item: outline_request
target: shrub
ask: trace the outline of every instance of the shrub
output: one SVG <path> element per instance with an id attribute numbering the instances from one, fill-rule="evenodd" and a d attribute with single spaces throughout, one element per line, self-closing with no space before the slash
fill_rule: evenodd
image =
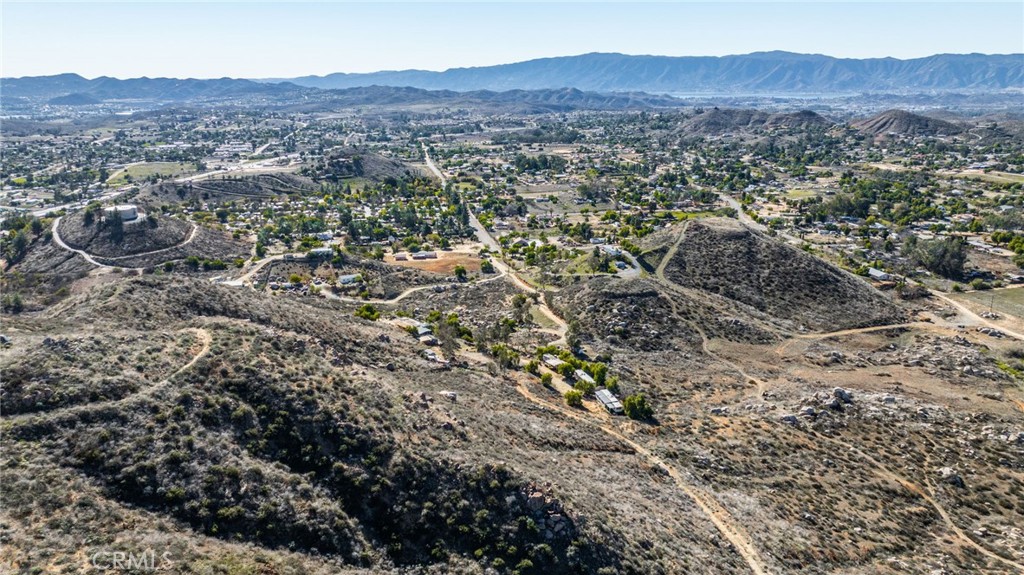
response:
<path id="1" fill-rule="evenodd" d="M 648 403 L 645 397 L 641 394 L 628 396 L 622 401 L 625 414 L 632 419 L 641 420 L 645 420 L 650 419 L 653 415 L 653 410 Z"/>
<path id="2" fill-rule="evenodd" d="M 570 390 L 565 393 L 564 397 L 566 402 L 569 406 L 578 408 L 582 408 L 583 404 L 582 399 L 583 395 L 580 391 L 576 390 Z"/>
<path id="3" fill-rule="evenodd" d="M 364 304 L 355 312 L 355 316 L 372 321 L 376 321 L 380 316 L 380 312 L 373 305 L 369 304 Z"/>
<path id="4" fill-rule="evenodd" d="M 536 375 L 540 375 L 539 368 L 539 361 L 534 359 L 527 362 L 525 366 L 525 370 L 529 373 Z"/>
<path id="5" fill-rule="evenodd" d="M 552 386 L 553 378 L 552 374 L 548 373 L 543 373 L 540 378 L 542 385 L 548 387 Z"/>
<path id="6" fill-rule="evenodd" d="M 596 388 L 594 383 L 582 380 L 578 380 L 574 385 L 574 389 L 578 391 L 582 394 L 588 396 L 593 394 Z"/>

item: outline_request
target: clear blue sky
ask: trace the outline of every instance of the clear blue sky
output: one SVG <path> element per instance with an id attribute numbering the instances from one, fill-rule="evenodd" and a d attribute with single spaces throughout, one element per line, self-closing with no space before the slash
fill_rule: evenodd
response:
<path id="1" fill-rule="evenodd" d="M 555 4 L 538 2 L 378 3 L 326 2 L 176 2 L 55 3 L 2 0 L 2 71 L 4 77 L 75 72 L 84 76 L 275 77 L 412 68 L 438 70 L 454 67 L 487 65 L 594 51 L 667 55 L 723 55 L 775 49 L 843 57 L 917 57 L 940 53 L 1024 53 L 1024 2 L 715 2 L 572 2 Z"/>

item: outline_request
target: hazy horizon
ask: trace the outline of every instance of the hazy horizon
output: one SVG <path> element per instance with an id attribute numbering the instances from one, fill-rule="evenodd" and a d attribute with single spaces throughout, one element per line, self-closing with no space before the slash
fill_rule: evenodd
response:
<path id="1" fill-rule="evenodd" d="M 1017 2 L 914 2 L 896 3 L 788 2 L 533 3 L 415 3 L 287 2 L 180 3 L 140 2 L 100 3 L 6 2 L 2 3 L 2 74 L 4 78 L 75 73 L 84 77 L 269 78 L 401 70 L 441 71 L 453 68 L 478 67 L 597 52 L 666 56 L 719 56 L 778 51 L 859 59 L 889 57 L 904 60 L 946 53 L 1017 54 L 1024 52 L 1024 4 Z"/>
<path id="2" fill-rule="evenodd" d="M 232 79 L 267 80 L 277 80 L 286 81 L 292 79 L 311 76 L 318 76 L 322 77 L 337 73 L 348 74 L 363 74 L 399 72 L 442 72 L 455 69 L 466 68 L 479 68 L 514 64 L 528 61 L 537 60 L 579 57 L 592 54 L 614 54 L 632 57 L 714 57 L 747 56 L 758 53 L 779 52 L 789 52 L 781 50 L 764 50 L 739 54 L 728 54 L 720 56 L 693 55 L 670 56 L 662 54 L 629 54 L 618 52 L 588 52 L 584 53 L 555 55 L 508 62 L 498 62 L 476 66 L 456 67 L 434 70 L 427 70 L 418 68 L 388 69 L 375 70 L 367 72 L 349 72 L 339 71 L 320 74 L 306 74 L 290 76 L 211 76 L 205 77 L 183 76 L 161 76 L 153 75 L 131 76 L 115 76 L 107 74 L 93 76 L 89 76 L 73 71 L 60 72 L 53 74 L 45 74 L 21 76 L 10 76 L 4 75 L 3 78 L 46 77 L 68 74 L 74 74 L 89 80 L 105 77 L 121 80 L 140 78 L 151 78 L 197 79 L 203 80 L 228 78 Z M 911 60 L 946 55 L 1012 56 L 1017 55 L 1024 56 L 1024 52 L 1012 53 L 980 53 L 976 52 L 968 53 L 938 53 L 912 58 L 897 58 L 889 56 L 873 58 L 846 58 L 827 54 L 795 53 L 791 54 L 829 57 L 839 59 L 884 59 Z"/>

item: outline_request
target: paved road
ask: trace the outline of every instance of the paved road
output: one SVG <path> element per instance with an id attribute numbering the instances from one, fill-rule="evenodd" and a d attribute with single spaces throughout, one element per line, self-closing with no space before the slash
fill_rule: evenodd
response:
<path id="1" fill-rule="evenodd" d="M 468 203 L 460 191 L 460 196 L 468 211 L 470 224 L 474 229 L 477 237 L 479 241 L 493 252 L 501 254 L 501 246 L 484 226 L 480 222 L 469 207 Z M 425 143 L 421 143 L 428 168 L 440 179 L 443 187 L 447 185 L 447 177 L 439 169 L 429 155 L 429 151 Z"/>

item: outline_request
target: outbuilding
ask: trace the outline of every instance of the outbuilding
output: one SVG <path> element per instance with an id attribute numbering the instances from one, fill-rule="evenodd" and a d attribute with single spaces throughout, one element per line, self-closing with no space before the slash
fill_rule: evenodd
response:
<path id="1" fill-rule="evenodd" d="M 596 399 L 612 414 L 620 415 L 624 413 L 623 405 L 613 393 L 606 389 L 600 389 L 595 392 Z"/>

